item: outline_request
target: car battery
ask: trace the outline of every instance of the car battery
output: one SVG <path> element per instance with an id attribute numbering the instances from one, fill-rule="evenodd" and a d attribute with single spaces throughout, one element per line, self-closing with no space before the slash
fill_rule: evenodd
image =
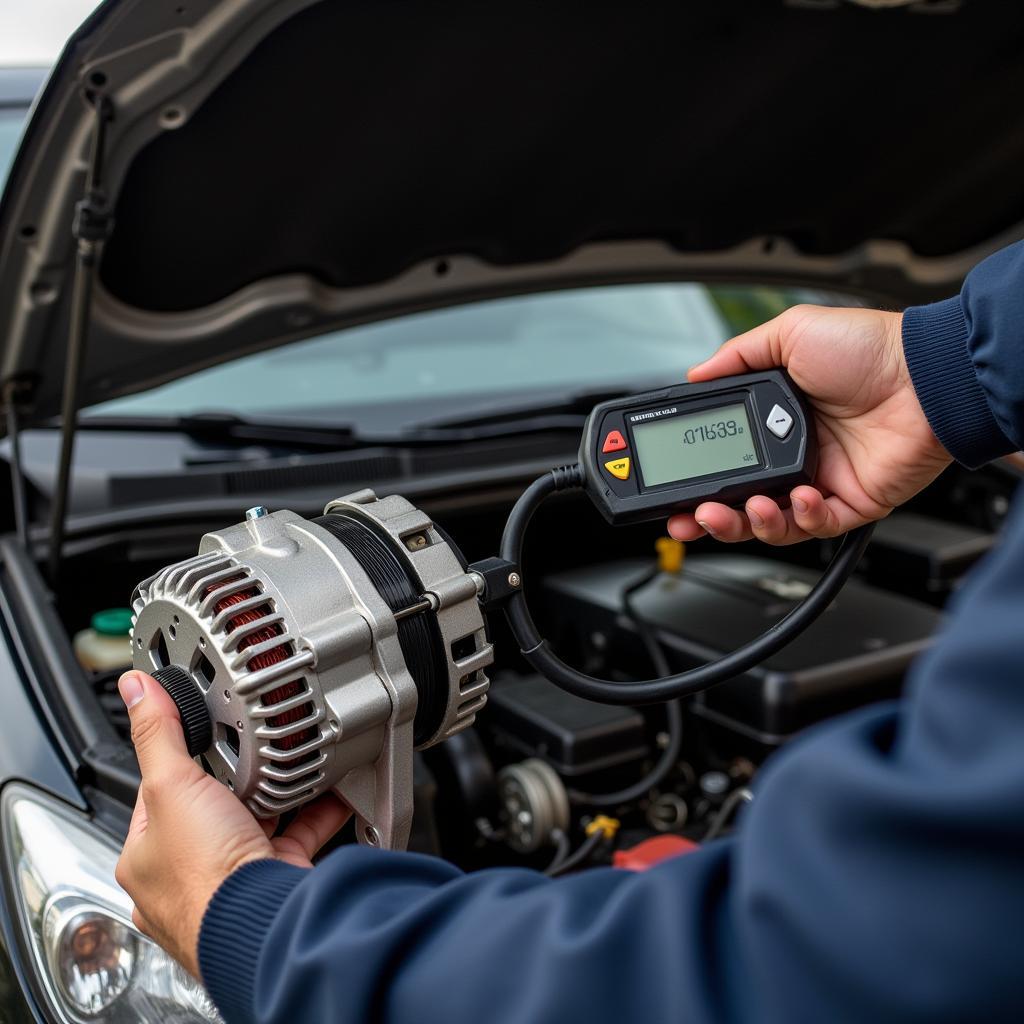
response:
<path id="1" fill-rule="evenodd" d="M 922 602 L 877 588 L 856 578 L 849 581 L 828 610 L 799 637 L 764 662 L 689 701 L 690 711 L 764 746 L 775 747 L 806 726 L 840 712 L 898 693 L 909 664 L 923 651 L 943 618 L 940 612 Z M 745 644 L 772 627 L 806 596 L 819 576 L 812 570 L 742 553 L 689 556 L 680 575 L 661 574 L 632 595 L 634 611 L 653 628 L 674 671 L 680 671 L 711 661 Z M 650 562 L 632 560 L 589 566 L 553 575 L 545 580 L 546 606 L 542 625 L 558 650 L 569 658 L 600 648 L 610 668 L 637 677 L 638 669 L 648 676 L 650 666 L 632 621 L 624 614 L 623 591 L 650 570 Z"/>

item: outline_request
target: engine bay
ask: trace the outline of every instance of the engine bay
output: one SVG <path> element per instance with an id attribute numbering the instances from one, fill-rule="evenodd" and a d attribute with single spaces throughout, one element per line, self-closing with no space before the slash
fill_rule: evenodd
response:
<path id="1" fill-rule="evenodd" d="M 765 760 L 805 729 L 844 711 L 899 695 L 909 665 L 942 623 L 942 609 L 964 574 L 993 543 L 1018 471 L 1004 463 L 972 474 L 955 466 L 906 507 L 881 523 L 859 571 L 820 620 L 788 648 L 743 675 L 681 704 L 677 723 L 666 706 L 616 707 L 592 703 L 556 689 L 526 666 L 501 616 L 489 616 L 488 637 L 495 651 L 488 702 L 472 726 L 414 756 L 414 815 L 408 848 L 442 856 L 467 869 L 502 863 L 554 868 L 584 850 L 586 863 L 642 863 L 726 832 L 744 803 L 755 798 L 751 785 Z M 662 523 L 611 531 L 585 499 L 567 494 L 539 511 L 523 561 L 531 602 L 555 648 L 565 661 L 612 679 L 627 681 L 651 675 L 651 658 L 632 614 L 639 613 L 673 671 L 734 648 L 767 627 L 805 594 L 831 553 L 832 541 L 769 550 L 758 544 L 720 545 L 708 538 L 690 545 L 679 573 L 657 571 Z M 174 559 L 194 553 L 197 536 L 218 524 L 183 522 L 102 532 L 70 546 L 56 608 L 69 637 L 86 624 L 99 606 L 122 604 L 136 582 Z M 510 506 L 508 488 L 473 494 L 439 493 L 419 504 L 473 561 L 494 551 Z M 85 673 L 84 680 L 130 754 L 127 717 L 116 691 L 117 671 Z M 640 580 L 647 580 L 630 596 L 628 613 L 623 595 Z M 336 842 L 353 841 L 351 825 Z"/>

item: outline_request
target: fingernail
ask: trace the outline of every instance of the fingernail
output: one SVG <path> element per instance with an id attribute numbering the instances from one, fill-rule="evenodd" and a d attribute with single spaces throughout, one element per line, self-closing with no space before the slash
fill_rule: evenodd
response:
<path id="1" fill-rule="evenodd" d="M 746 513 L 751 524 L 756 529 L 761 529 L 764 525 L 764 518 L 751 508 L 747 508 Z"/>
<path id="2" fill-rule="evenodd" d="M 127 708 L 130 709 L 143 699 L 145 694 L 142 680 L 137 672 L 128 672 L 121 676 L 118 682 L 119 692 Z"/>
<path id="3" fill-rule="evenodd" d="M 698 525 L 708 534 L 713 537 L 717 537 L 715 530 L 707 523 L 703 521 L 698 520 Z"/>
<path id="4" fill-rule="evenodd" d="M 807 512 L 809 507 L 806 501 L 798 497 L 792 497 L 792 503 L 794 508 L 797 512 L 802 514 Z"/>

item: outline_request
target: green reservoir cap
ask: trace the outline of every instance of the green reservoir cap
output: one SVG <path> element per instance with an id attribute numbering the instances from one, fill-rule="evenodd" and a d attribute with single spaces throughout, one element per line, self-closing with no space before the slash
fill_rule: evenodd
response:
<path id="1" fill-rule="evenodd" d="M 126 636 L 130 633 L 132 612 L 130 608 L 112 608 L 99 611 L 92 616 L 91 626 L 96 633 L 111 636 Z"/>

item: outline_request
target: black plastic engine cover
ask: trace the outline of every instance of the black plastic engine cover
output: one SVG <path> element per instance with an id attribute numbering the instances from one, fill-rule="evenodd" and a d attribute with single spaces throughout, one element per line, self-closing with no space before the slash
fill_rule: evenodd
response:
<path id="1" fill-rule="evenodd" d="M 933 607 L 851 579 L 831 607 L 806 632 L 763 664 L 695 699 L 690 710 L 763 745 L 776 746 L 805 726 L 845 710 L 898 694 L 907 667 L 926 646 L 943 617 Z M 634 608 L 655 628 L 675 671 L 710 661 L 760 635 L 792 609 L 819 577 L 816 572 L 767 559 L 737 553 L 687 557 L 682 576 L 661 576 L 633 596 Z M 579 653 L 601 645 L 612 668 L 635 676 L 639 665 L 647 672 L 648 662 L 630 622 L 622 614 L 621 592 L 649 569 L 649 563 L 632 560 L 577 569 L 549 577 L 545 582 L 547 601 L 541 628 L 565 657 L 579 657 Z"/>
<path id="2" fill-rule="evenodd" d="M 522 757 L 538 756 L 549 762 L 561 776 L 573 779 L 640 761 L 648 754 L 644 715 L 632 708 L 597 704 L 561 691 L 540 676 L 509 676 L 493 679 L 484 724 L 504 749 Z"/>

